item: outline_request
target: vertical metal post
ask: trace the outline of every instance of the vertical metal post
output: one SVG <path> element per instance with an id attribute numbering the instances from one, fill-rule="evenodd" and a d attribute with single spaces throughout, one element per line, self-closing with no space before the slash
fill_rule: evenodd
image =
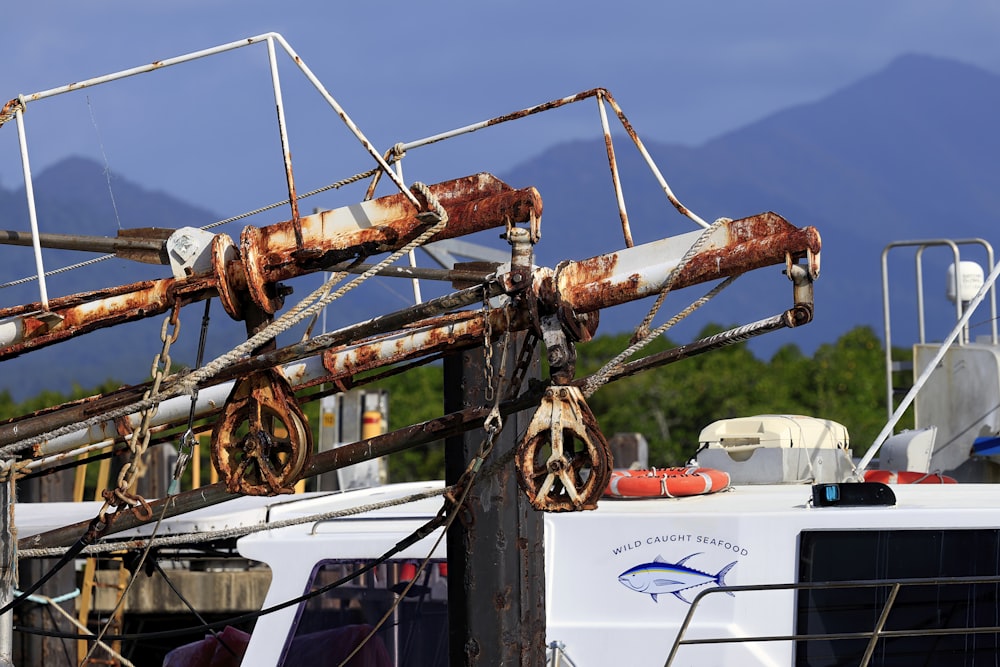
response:
<path id="1" fill-rule="evenodd" d="M 14 597 L 14 584 L 16 580 L 16 562 L 17 544 L 13 523 L 13 474 L 8 480 L 0 483 L 0 532 L 0 605 L 7 605 Z M 0 667 L 13 667 L 13 609 L 0 616 Z M 8 470 L 13 470 L 13 460 L 7 462 L 9 465 Z"/>
<path id="2" fill-rule="evenodd" d="M 543 514 L 532 509 L 519 487 L 512 461 L 492 477 L 479 476 L 469 494 L 467 509 L 452 525 L 447 536 L 449 576 L 448 604 L 449 610 L 450 659 L 451 666 L 505 665 L 523 667 L 541 667 L 545 660 L 545 626 Z M 444 366 L 446 412 L 484 403 L 484 354 L 482 348 L 446 357 Z M 477 430 L 446 440 L 446 481 L 453 484 L 479 451 L 486 432 Z M 484 471 L 516 446 L 532 415 L 528 411 L 508 416 L 491 454 L 483 466 Z M 539 366 L 536 355 L 528 375 L 538 378 Z M 518 349 L 519 336 L 511 340 L 512 349 Z M 509 378 L 514 370 L 511 366 L 505 375 Z M 498 360 L 501 356 L 498 350 L 493 359 Z"/>
<path id="3" fill-rule="evenodd" d="M 298 201 L 294 181 L 291 162 L 291 153 L 288 138 L 280 83 L 273 36 L 268 36 L 266 43 L 267 47 L 272 85 L 276 108 L 280 139 L 282 148 L 290 206 L 295 229 L 297 243 L 300 247 L 302 242 L 299 215 Z"/>
<path id="4" fill-rule="evenodd" d="M 21 152 L 21 157 L 27 203 L 37 277 L 39 286 L 40 302 L 44 310 L 48 310 L 48 302 L 44 268 L 42 259 L 37 214 L 35 204 L 35 200 L 23 118 L 23 105 L 14 110 Z"/>
<path id="5" fill-rule="evenodd" d="M 320 402 L 320 417 L 318 451 L 323 452 L 331 450 L 345 443 L 341 436 L 341 394 L 332 394 L 322 398 Z M 318 475 L 315 479 L 315 491 L 339 491 L 338 470 Z"/>

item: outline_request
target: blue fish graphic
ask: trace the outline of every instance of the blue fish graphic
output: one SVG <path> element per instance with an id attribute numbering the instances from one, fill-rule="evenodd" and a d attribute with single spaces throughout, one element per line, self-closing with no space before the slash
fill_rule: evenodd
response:
<path id="1" fill-rule="evenodd" d="M 687 567 L 683 564 L 701 551 L 684 557 L 676 563 L 670 563 L 658 556 L 651 562 L 636 565 L 619 575 L 619 581 L 628 588 L 640 593 L 649 594 L 655 603 L 659 594 L 672 594 L 685 603 L 690 604 L 680 593 L 690 588 L 713 583 L 718 586 L 725 586 L 724 576 L 739 562 L 734 561 L 724 567 L 714 575 Z"/>

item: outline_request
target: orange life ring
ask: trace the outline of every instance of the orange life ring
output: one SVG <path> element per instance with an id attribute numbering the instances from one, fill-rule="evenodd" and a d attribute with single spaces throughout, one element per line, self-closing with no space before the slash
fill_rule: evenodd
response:
<path id="1" fill-rule="evenodd" d="M 954 484 L 958 482 L 954 478 L 942 475 L 938 473 L 925 473 L 909 471 L 867 470 L 864 474 L 864 478 L 866 482 L 878 482 L 886 484 Z"/>
<path id="2" fill-rule="evenodd" d="M 728 473 L 710 468 L 675 468 L 655 469 L 649 470 L 614 470 L 611 479 L 604 493 L 604 497 L 621 498 L 650 498 L 687 496 L 711 493 L 723 490 L 730 486 L 730 477 Z"/>

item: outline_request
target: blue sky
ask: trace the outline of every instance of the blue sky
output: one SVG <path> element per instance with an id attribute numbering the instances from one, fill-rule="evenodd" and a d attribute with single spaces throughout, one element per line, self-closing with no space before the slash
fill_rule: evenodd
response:
<path id="1" fill-rule="evenodd" d="M 280 32 L 381 151 L 398 141 L 409 141 L 598 86 L 611 90 L 643 139 L 694 145 L 792 105 L 813 101 L 881 68 L 903 53 L 940 55 L 1000 73 L 1000 5 L 992 0 L 839 0 L 835 2 L 770 0 L 570 2 L 262 2 L 258 0 L 181 0 L 153 3 L 118 0 L 12 2 L 4 11 L 0 31 L 6 65 L 0 69 L 0 97 L 4 100 L 270 31 Z M 282 198 L 283 180 L 264 46 L 257 46 L 153 74 L 30 104 L 25 119 L 32 167 L 35 174 L 67 154 L 87 155 L 148 188 L 164 190 L 226 216 Z M 427 148 L 407 162 L 407 178 L 432 181 L 482 170 L 500 172 L 562 140 L 600 136 L 596 108 L 590 103 L 518 124 L 516 129 L 489 129 L 447 147 Z M 284 56 L 281 74 L 297 183 L 301 192 L 368 167 L 366 156 Z M 9 188 L 22 184 L 14 123 L 0 129 L 0 185 Z"/>

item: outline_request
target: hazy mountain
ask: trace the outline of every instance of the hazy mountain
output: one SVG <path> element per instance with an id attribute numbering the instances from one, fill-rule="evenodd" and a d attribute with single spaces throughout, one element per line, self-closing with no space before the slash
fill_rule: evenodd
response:
<path id="1" fill-rule="evenodd" d="M 1000 211 L 1000 134 L 995 129 L 994 110 L 1000 102 L 1000 77 L 972 66 L 925 56 L 904 56 L 877 73 L 816 102 L 787 109 L 695 148 L 651 143 L 646 145 L 680 201 L 709 221 L 721 216 L 737 218 L 768 210 L 777 211 L 797 226 L 816 225 L 823 237 L 822 274 L 816 285 L 816 320 L 806 328 L 765 336 L 755 348 L 765 352 L 792 341 L 809 350 L 861 323 L 882 329 L 880 254 L 887 243 L 909 239 L 993 237 Z M 616 206 L 609 186 L 601 185 L 601 199 L 594 194 L 599 181 L 609 182 L 603 140 L 556 146 L 507 175 L 512 184 L 537 184 L 545 199 L 544 244 L 556 236 L 557 252 L 572 255 L 584 240 L 597 247 L 621 241 Z M 648 237 L 695 228 L 673 211 L 626 138 L 615 140 L 632 225 Z M 727 290 L 725 303 L 703 307 L 707 319 L 725 323 L 746 322 L 786 308 L 791 294 L 778 276 L 746 276 Z M 889 254 L 894 299 L 905 301 L 893 310 L 895 344 L 916 331 L 914 252 L 900 249 Z M 939 248 L 925 253 L 925 287 L 928 303 L 942 301 L 928 325 L 928 337 L 941 339 L 954 319 L 954 307 L 943 300 L 946 267 L 951 255 Z M 985 260 L 983 251 L 968 249 L 962 259 Z M 677 294 L 678 309 L 692 300 Z M 900 328 L 895 323 L 897 314 L 907 318 Z M 586 235 L 573 231 L 585 227 Z"/>
<path id="2" fill-rule="evenodd" d="M 823 236 L 822 275 L 816 285 L 816 320 L 805 328 L 768 335 L 753 346 L 763 356 L 782 344 L 795 343 L 808 352 L 861 323 L 882 330 L 880 254 L 887 243 L 904 239 L 991 237 L 1000 208 L 1000 135 L 993 130 L 995 109 L 1000 108 L 1000 77 L 974 67 L 926 56 L 905 56 L 879 72 L 820 100 L 785 110 L 696 147 L 645 143 L 677 197 L 703 218 L 741 217 L 773 209 L 798 226 L 815 225 Z M 556 144 L 501 176 L 514 187 L 536 186 L 544 198 L 543 238 L 537 249 L 538 263 L 553 266 L 562 259 L 588 257 L 624 246 L 602 140 Z M 71 157 L 38 175 L 35 185 L 40 217 L 81 234 L 107 234 L 109 228 L 126 227 L 201 225 L 218 217 L 163 193 L 146 190 L 112 173 L 113 204 L 104 168 L 92 161 Z M 133 383 L 146 374 L 158 344 L 159 318 L 154 322 L 115 328 L 111 334 L 94 334 L 4 363 L 0 387 L 23 399 L 44 387 L 66 391 L 74 381 L 87 387 L 110 377 Z M 616 137 L 615 145 L 633 232 L 639 243 L 696 229 L 675 212 L 626 136 Z M 742 324 L 783 310 L 791 305 L 791 288 L 777 267 L 747 275 L 670 337 L 687 341 L 704 323 Z M 61 294 L 167 275 L 164 268 L 112 260 L 84 271 L 51 278 Z M 893 294 L 906 304 L 893 311 L 905 319 L 894 342 L 907 343 L 915 322 L 912 250 L 891 255 Z M 926 254 L 925 285 L 928 301 L 943 301 L 948 254 L 936 248 Z M 26 230 L 24 193 L 0 189 L 0 228 Z M 402 296 L 389 304 L 382 294 L 375 309 L 363 298 L 348 299 L 337 311 L 341 324 L 401 306 Z M 5 281 L 33 273 L 31 253 L 22 248 L 0 246 Z M 215 306 L 211 355 L 242 336 L 241 327 Z M 631 329 L 650 304 L 640 304 L 602 314 L 601 332 Z M 178 355 L 191 364 L 199 315 L 188 315 Z M 37 299 L 36 286 L 0 289 L 0 307 Z M 941 338 L 954 311 L 949 304 L 932 309 L 929 336 Z M 705 290 L 696 286 L 669 298 L 663 314 L 676 312 Z M 81 260 L 80 253 L 46 253 L 47 268 Z M 982 252 L 969 250 L 962 258 L 982 260 Z M 296 296 L 303 296 L 312 287 L 296 285 Z"/>
<path id="3" fill-rule="evenodd" d="M 109 195 L 109 177 L 100 165 L 86 158 L 70 157 L 39 173 L 34 180 L 37 215 L 44 224 L 41 231 L 94 236 L 112 236 L 116 228 L 202 226 L 217 219 L 215 215 L 160 192 L 149 191 L 112 172 Z M 76 383 L 86 389 L 113 378 L 126 383 L 142 381 L 149 373 L 153 356 L 160 349 L 159 334 L 162 318 L 101 331 L 4 361 L 0 381 L 0 390 L 7 389 L 16 400 L 27 398 L 46 388 L 68 394 Z M 171 275 L 169 268 L 114 259 L 50 277 L 46 281 L 49 298 Z M 0 191 L 0 228 L 21 231 L 29 231 L 26 200 L 23 189 L 16 191 Z M 14 281 L 36 273 L 30 248 L 0 245 L 0 265 L 4 266 L 2 281 Z M 37 282 L 0 289 L 0 308 L 40 300 Z M 43 255 L 46 271 L 95 258 L 95 254 L 45 249 Z M 198 337 L 198 331 L 187 331 L 178 349 L 180 363 L 192 363 Z M 215 319 L 229 320 L 218 308 Z"/>

